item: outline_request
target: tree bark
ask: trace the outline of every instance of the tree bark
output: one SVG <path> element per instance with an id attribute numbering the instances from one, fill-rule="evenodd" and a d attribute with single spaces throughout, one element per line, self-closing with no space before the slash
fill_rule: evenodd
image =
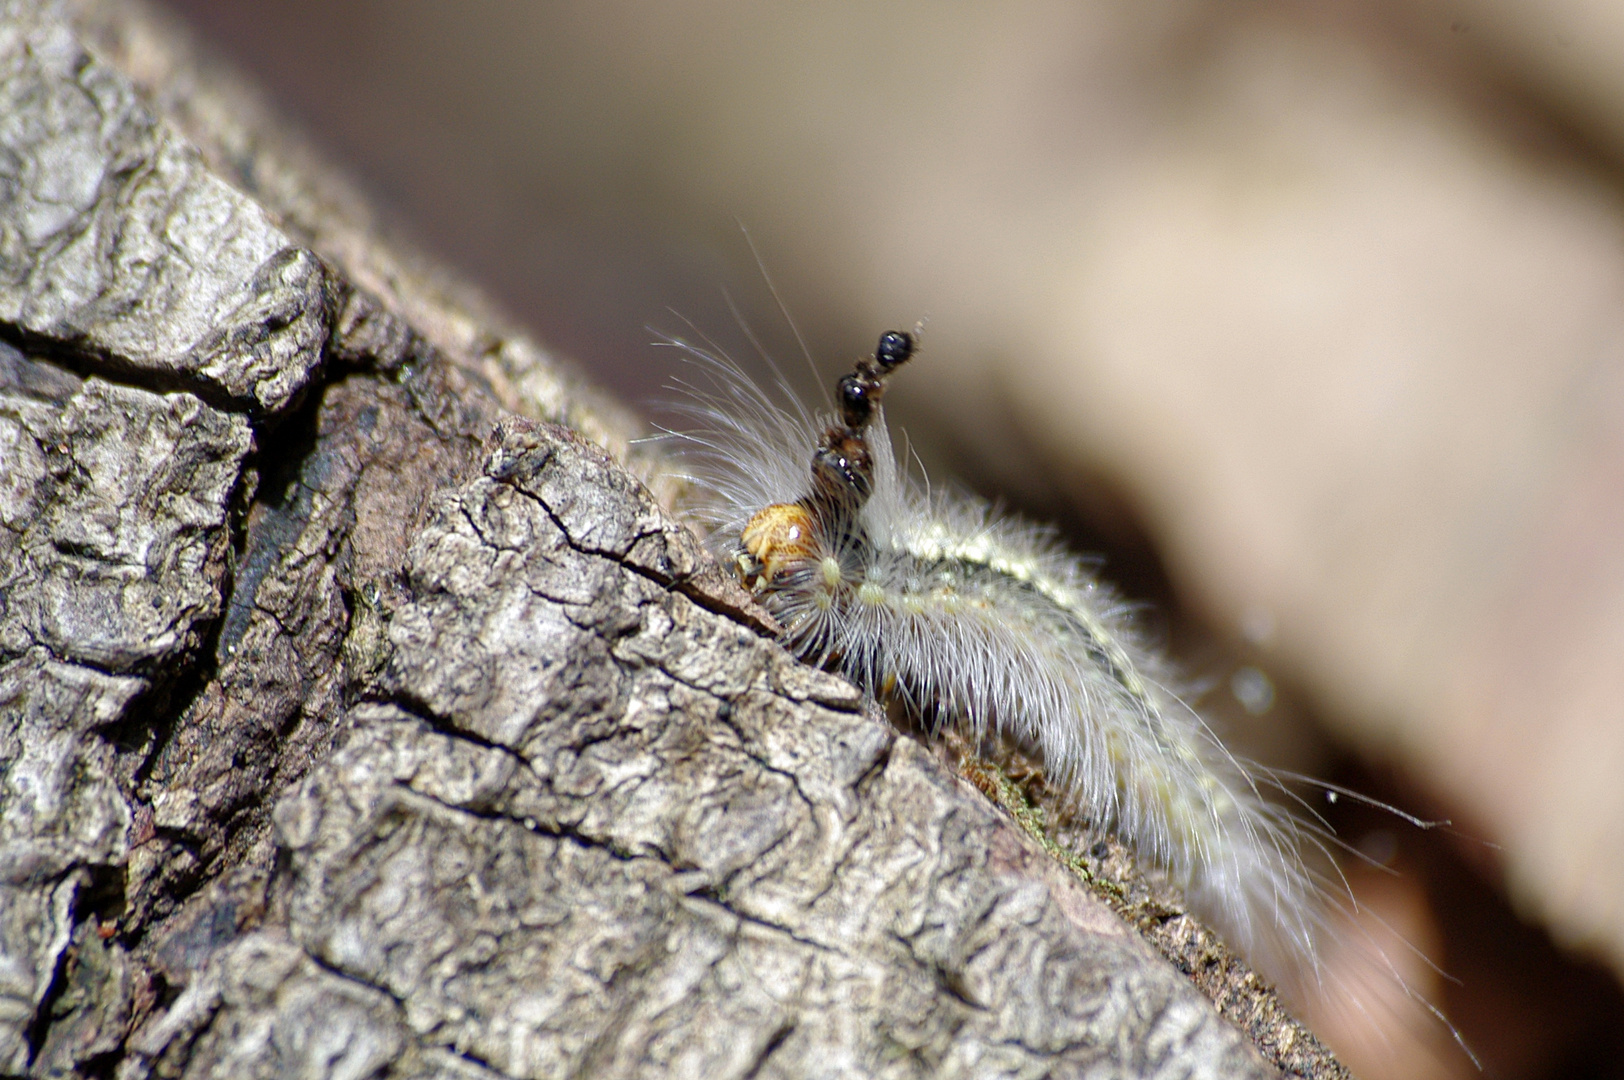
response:
<path id="1" fill-rule="evenodd" d="M 470 291 L 386 237 L 364 202 L 160 16 L 129 4 L 0 2 L 0 1074 L 50 1076 L 1268 1076 L 1275 1070 L 1187 979 L 1075 874 L 928 747 L 893 730 L 853 688 L 784 654 L 741 593 L 637 479 L 658 474 L 629 417 L 508 326 Z M 1305 1076 L 1341 1072 L 1245 970 L 1228 962 L 1217 996 L 1281 1065 Z M 1160 946 L 1200 979 L 1216 949 L 1174 908 L 1159 908 Z"/>

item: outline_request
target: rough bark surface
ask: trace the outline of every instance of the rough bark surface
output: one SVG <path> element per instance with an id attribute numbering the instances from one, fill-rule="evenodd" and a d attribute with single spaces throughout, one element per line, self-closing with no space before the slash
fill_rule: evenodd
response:
<path id="1" fill-rule="evenodd" d="M 361 201 L 298 147 L 242 88 L 194 57 L 175 28 L 130 5 L 0 3 L 0 1074 L 113 1076 L 1270 1076 L 1274 1071 L 1191 983 L 1014 822 L 915 740 L 899 735 L 844 682 L 797 664 L 763 634 L 746 601 L 627 469 L 629 423 L 457 286 L 385 240 Z"/>

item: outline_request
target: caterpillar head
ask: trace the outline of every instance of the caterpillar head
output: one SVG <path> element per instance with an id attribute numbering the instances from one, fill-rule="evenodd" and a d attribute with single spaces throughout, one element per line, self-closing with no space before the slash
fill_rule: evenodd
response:
<path id="1" fill-rule="evenodd" d="M 739 536 L 742 550 L 737 557 L 736 568 L 745 587 L 754 593 L 759 593 L 773 582 L 787 566 L 815 558 L 815 522 L 812 509 L 800 503 L 770 505 L 753 515 Z"/>

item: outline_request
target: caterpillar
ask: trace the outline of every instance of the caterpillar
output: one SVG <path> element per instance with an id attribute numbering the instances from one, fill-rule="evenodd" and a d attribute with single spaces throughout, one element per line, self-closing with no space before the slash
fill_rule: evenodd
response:
<path id="1" fill-rule="evenodd" d="M 786 390 L 784 408 L 717 351 L 671 338 L 711 375 L 711 387 L 684 386 L 703 429 L 678 433 L 708 499 L 698 510 L 713 552 L 782 628 L 782 643 L 803 661 L 840 672 L 877 700 L 935 724 L 957 724 L 972 743 L 997 735 L 1038 756 L 1051 789 L 1168 875 L 1196 913 L 1295 1001 L 1321 988 L 1321 939 L 1328 931 L 1327 883 L 1304 859 L 1305 848 L 1337 843 L 1324 827 L 1263 796 L 1263 788 L 1283 786 L 1273 773 L 1238 760 L 1174 691 L 1165 665 L 1137 641 L 1125 605 L 1046 529 L 998 514 L 983 500 L 926 488 L 900 468 L 881 406 L 888 382 L 917 352 L 916 334 L 892 330 L 836 384 L 834 415 L 820 418 Z"/>

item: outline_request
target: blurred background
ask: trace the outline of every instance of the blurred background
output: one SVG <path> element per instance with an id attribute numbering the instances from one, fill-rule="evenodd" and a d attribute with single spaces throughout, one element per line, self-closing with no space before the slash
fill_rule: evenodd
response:
<path id="1" fill-rule="evenodd" d="M 932 469 L 1069 529 L 1079 545 L 1105 552 L 1105 574 L 1161 613 L 1153 624 L 1207 691 L 1202 703 L 1261 758 L 1339 781 L 1455 827 L 1423 833 L 1378 813 L 1343 806 L 1342 835 L 1396 875 L 1356 873 L 1360 902 L 1460 981 L 1447 983 L 1399 945 L 1388 952 L 1450 1016 L 1493 1077 L 1624 1076 L 1624 481 L 1624 5 L 1604 0 L 1069 0 L 1065 2 L 431 2 L 427 0 L 167 0 L 378 196 L 404 231 L 476 280 L 514 315 L 634 406 L 660 398 L 676 359 L 649 342 L 692 325 L 749 354 L 741 317 L 790 370 L 805 367 L 762 268 L 831 378 L 885 329 L 929 321 L 921 360 L 888 400 Z M 1401 1021 L 1376 1034 L 1346 1010 L 1310 1019 L 1362 1077 L 1476 1076 L 1439 1026 Z"/>

